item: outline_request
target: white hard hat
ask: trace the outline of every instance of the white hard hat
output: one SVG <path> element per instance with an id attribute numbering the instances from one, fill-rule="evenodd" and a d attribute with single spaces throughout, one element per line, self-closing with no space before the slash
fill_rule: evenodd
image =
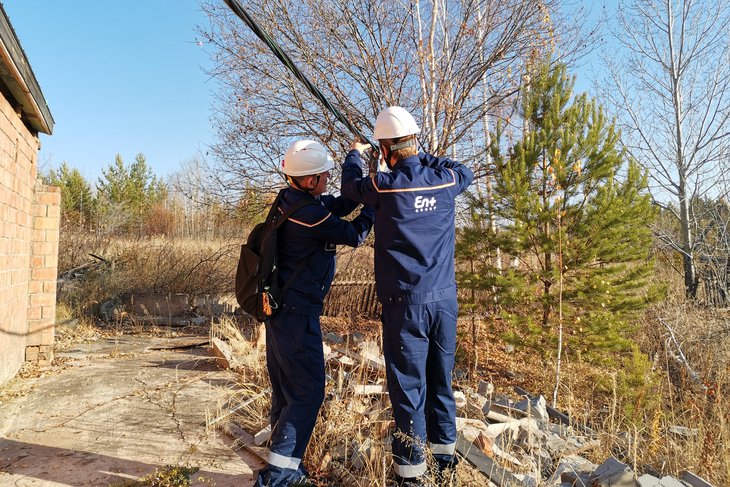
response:
<path id="1" fill-rule="evenodd" d="M 392 106 L 381 111 L 377 117 L 374 129 L 374 138 L 378 140 L 385 139 L 394 139 L 406 136 L 420 133 L 420 129 L 412 115 L 408 111 L 401 107 L 397 106 Z"/>
<path id="2" fill-rule="evenodd" d="M 302 176 L 319 174 L 334 168 L 334 162 L 323 145 L 317 142 L 310 140 L 300 140 L 291 144 L 285 154 L 282 164 L 283 173 L 289 176 Z"/>

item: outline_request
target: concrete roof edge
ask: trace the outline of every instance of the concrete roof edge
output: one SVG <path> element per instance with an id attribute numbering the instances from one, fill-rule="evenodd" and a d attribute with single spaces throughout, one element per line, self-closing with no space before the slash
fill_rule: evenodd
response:
<path id="1" fill-rule="evenodd" d="M 50 135 L 53 131 L 54 121 L 52 115 L 25 53 L 11 24 L 2 4 L 0 3 L 0 77 L 10 92 L 19 104 L 30 125 L 36 130 Z"/>

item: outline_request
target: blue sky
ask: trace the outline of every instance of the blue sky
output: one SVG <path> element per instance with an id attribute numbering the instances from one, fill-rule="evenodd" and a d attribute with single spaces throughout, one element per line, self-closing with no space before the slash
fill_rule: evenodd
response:
<path id="1" fill-rule="evenodd" d="M 54 134 L 49 136 L 41 134 L 40 169 L 56 168 L 64 161 L 80 170 L 93 186 L 103 169 L 113 162 L 118 152 L 129 165 L 141 151 L 156 175 L 163 177 L 179 169 L 182 163 L 205 151 L 214 140 L 209 120 L 216 83 L 202 69 L 211 63 L 205 45 L 199 45 L 195 26 L 207 27 L 210 23 L 200 9 L 199 0 L 3 0 L 3 5 L 34 71 L 55 121 Z M 593 62 L 588 60 L 579 71 L 576 90 L 589 90 L 588 73 Z M 595 16 L 601 9 L 595 2 L 579 0 L 573 6 L 587 6 Z"/>
<path id="2" fill-rule="evenodd" d="M 34 71 L 55 121 L 54 133 L 50 136 L 41 135 L 40 168 L 57 167 L 64 161 L 77 168 L 92 184 L 119 152 L 126 163 L 131 163 L 138 152 L 143 152 L 156 175 L 165 176 L 206 148 L 213 140 L 209 120 L 215 82 L 202 71 L 210 60 L 205 48 L 197 43 L 196 25 L 206 26 L 210 23 L 200 9 L 198 0 L 4 0 L 3 5 Z"/>

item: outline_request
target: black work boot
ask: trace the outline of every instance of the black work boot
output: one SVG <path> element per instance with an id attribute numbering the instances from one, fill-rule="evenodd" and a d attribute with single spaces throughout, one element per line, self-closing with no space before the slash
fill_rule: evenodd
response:
<path id="1" fill-rule="evenodd" d="M 450 468 L 445 468 L 441 470 L 437 473 L 437 483 L 439 487 L 457 487 L 456 472 L 454 467 Z"/>
<path id="2" fill-rule="evenodd" d="M 436 461 L 434 476 L 435 476 L 438 487 L 457 487 L 456 474 L 456 466 L 459 462 L 459 459 L 456 455 L 450 458 L 440 457 L 436 457 Z"/>
<path id="3" fill-rule="evenodd" d="M 424 476 L 419 477 L 407 478 L 403 478 L 396 475 L 394 487 L 434 487 L 434 484 L 428 480 L 428 478 Z"/>

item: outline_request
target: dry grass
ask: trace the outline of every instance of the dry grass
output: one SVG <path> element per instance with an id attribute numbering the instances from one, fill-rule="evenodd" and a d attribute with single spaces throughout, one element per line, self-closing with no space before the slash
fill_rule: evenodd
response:
<path id="1" fill-rule="evenodd" d="M 570 413 L 573 419 L 600 431 L 602 447 L 585 455 L 597 464 L 613 455 L 635 467 L 636 472 L 678 476 L 681 470 L 688 469 L 719 485 L 730 485 L 729 423 L 730 361 L 730 312 L 690 305 L 680 299 L 668 299 L 647 314 L 635 339 L 641 354 L 639 362 L 623 356 L 624 370 L 588 365 L 569 355 L 563 357 L 561 386 L 558 391 L 558 407 Z M 101 302 L 125 292 L 187 292 L 191 294 L 215 294 L 232 288 L 239 241 L 106 240 L 82 235 L 72 242 L 62 242 L 59 269 L 64 270 L 88 261 L 91 252 L 114 262 L 113 266 L 100 266 L 65 291 L 64 301 L 59 306 L 59 324 L 79 319 L 75 325 L 57 327 L 59 343 L 93 338 L 99 332 L 91 319 Z M 392 432 L 389 405 L 378 396 L 356 397 L 348 385 L 383 382 L 383 375 L 371 372 L 362 362 L 347 366 L 329 361 L 327 395 L 305 462 L 321 480 L 338 485 L 383 486 L 391 472 L 389 436 Z M 510 394 L 513 386 L 519 386 L 534 394 L 544 394 L 550 403 L 555 380 L 555 351 L 546 349 L 541 353 L 509 346 L 501 340 L 510 325 L 490 316 L 482 316 L 474 349 L 470 317 L 465 314 L 459 321 L 459 345 L 455 378 L 456 389 L 474 388 L 480 379 L 492 382 L 498 392 Z M 215 331 L 238 344 L 237 356 L 246 358 L 239 377 L 240 389 L 221 406 L 222 410 L 264 391 L 269 386 L 263 351 L 251 345 L 253 329 L 237 334 L 241 324 L 230 323 Z M 372 248 L 365 246 L 356 250 L 344 249 L 338 254 L 338 278 L 348 280 L 372 280 Z M 358 333 L 377 341 L 381 323 L 351 317 L 323 320 L 323 330 L 351 337 Z M 267 423 L 268 399 L 265 395 L 234 415 L 243 428 L 254 433 Z M 682 295 L 681 284 L 670 271 L 660 269 L 657 279 L 667 283 L 670 296 Z M 696 384 L 679 356 L 677 344 L 702 383 Z M 370 441 L 370 452 L 354 465 L 359 446 Z M 475 377 L 466 374 L 475 354 L 478 358 Z M 676 425 L 689 428 L 689 435 L 671 433 Z M 659 318 L 674 331 L 676 344 L 670 340 L 669 329 L 660 323 Z M 467 466 L 459 468 L 462 476 L 474 475 Z M 464 478 L 461 485 L 476 485 Z"/>
<path id="2" fill-rule="evenodd" d="M 326 397 L 304 459 L 311 475 L 323 485 L 332 485 L 358 487 L 384 487 L 392 481 L 392 461 L 390 453 L 390 443 L 394 428 L 387 394 L 356 395 L 354 386 L 360 384 L 385 384 L 385 372 L 369 365 L 367 361 L 356 355 L 357 346 L 353 343 L 334 347 L 327 361 Z M 215 325 L 214 335 L 225 338 L 237 352 L 241 362 L 245 364 L 239 371 L 239 390 L 221 409 L 221 414 L 232 405 L 243 403 L 265 390 L 269 385 L 262 350 L 256 348 L 251 330 L 239 331 L 234 323 L 224 321 L 219 325 Z M 264 427 L 268 420 L 269 394 L 238 410 L 230 419 L 253 435 Z M 365 321 L 354 323 L 344 320 L 323 319 L 323 329 L 347 336 L 347 332 L 365 332 L 368 339 L 380 344 L 379 324 Z M 465 463 L 458 467 L 459 485 L 476 485 L 473 479 L 483 480 L 478 473 Z M 349 359 L 337 350 L 351 350 Z"/>
<path id="3" fill-rule="evenodd" d="M 568 412 L 573 420 L 599 432 L 601 447 L 584 455 L 597 464 L 612 456 L 631 465 L 638 474 L 649 473 L 659 477 L 670 475 L 678 477 L 683 470 L 689 470 L 709 480 L 715 485 L 730 485 L 730 414 L 730 310 L 720 310 L 689 304 L 685 301 L 669 299 L 647 312 L 634 339 L 639 344 L 637 358 L 623 357 L 624 368 L 613 369 L 587 364 L 567 355 L 563 356 L 561 386 L 558 391 L 558 408 Z M 555 379 L 555 352 L 545 349 L 542 353 L 507 345 L 501 338 L 509 325 L 497 319 L 485 320 L 478 326 L 477 349 L 479 358 L 477 378 L 457 381 L 459 388 L 471 387 L 478 378 L 492 382 L 498 392 L 510 394 L 514 385 L 535 394 L 542 394 L 551 402 Z M 470 319 L 465 316 L 459 323 L 459 350 L 457 356 L 457 377 L 466 375 L 467 361 L 473 354 Z M 671 340 L 669 329 L 661 323 L 668 323 L 676 337 L 676 344 Z M 700 381 L 695 383 L 686 363 L 693 369 Z M 687 361 L 680 360 L 677 344 Z"/>
<path id="4" fill-rule="evenodd" d="M 72 246 L 74 251 L 59 255 L 59 268 L 61 272 L 93 261 L 89 254 L 97 255 L 107 260 L 80 270 L 77 277 L 64 283 L 58 299 L 71 308 L 75 316 L 98 316 L 102 303 L 128 293 L 186 293 L 192 295 L 213 295 L 231 292 L 233 288 L 235 270 L 241 242 L 224 240 L 218 241 L 152 239 L 123 239 L 105 240 L 80 238 L 77 246 Z"/>

